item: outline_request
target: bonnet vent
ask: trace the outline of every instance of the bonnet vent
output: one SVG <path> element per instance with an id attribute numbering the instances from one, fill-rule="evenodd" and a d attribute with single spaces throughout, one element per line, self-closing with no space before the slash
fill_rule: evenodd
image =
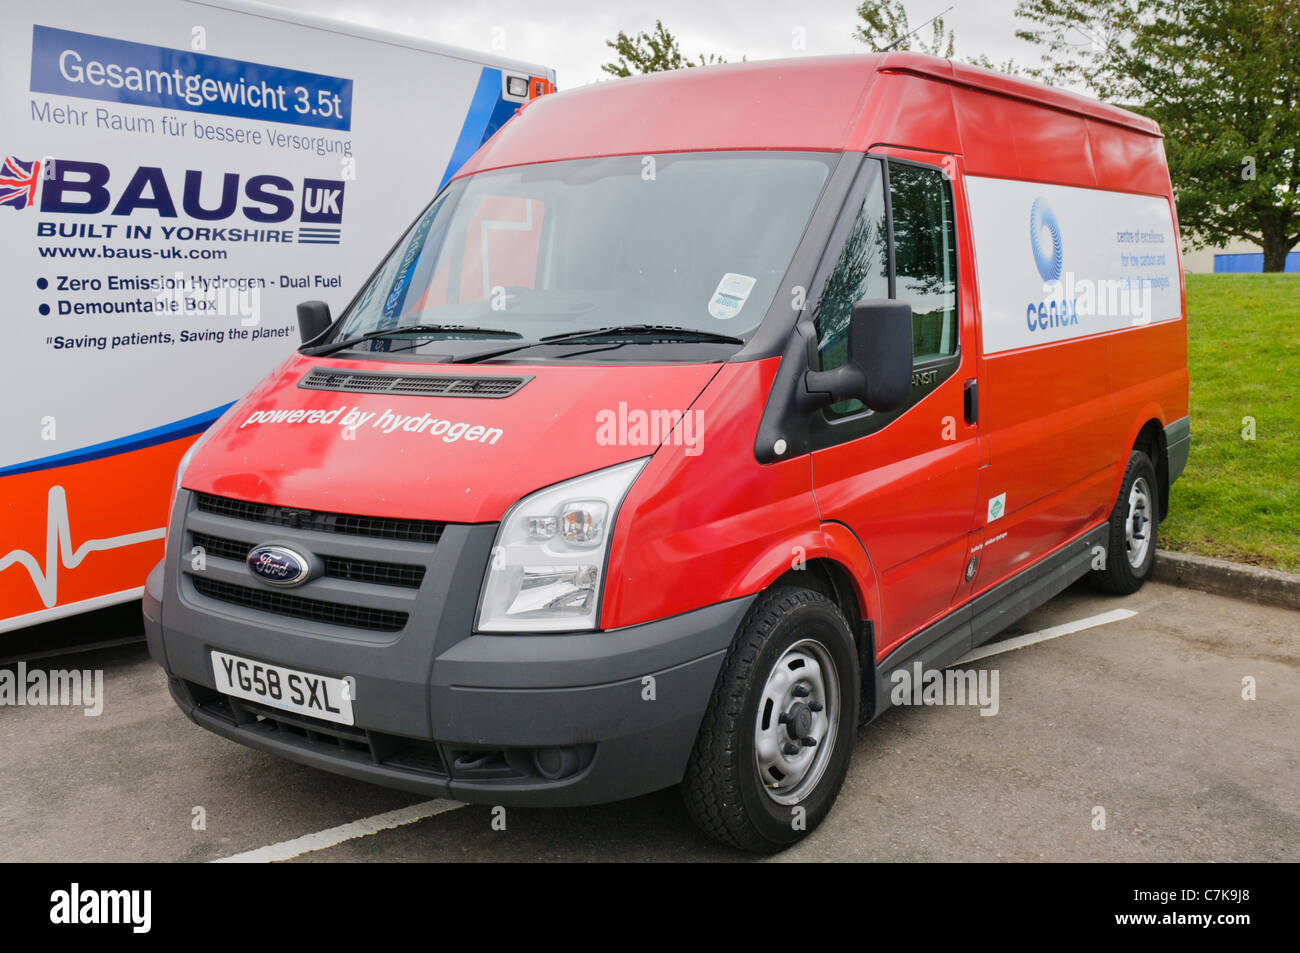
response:
<path id="1" fill-rule="evenodd" d="M 313 369 L 299 381 L 298 387 L 317 390 L 379 394 L 483 398 L 497 399 L 511 396 L 531 380 L 531 376 L 469 376 L 396 374 L 318 368 Z"/>

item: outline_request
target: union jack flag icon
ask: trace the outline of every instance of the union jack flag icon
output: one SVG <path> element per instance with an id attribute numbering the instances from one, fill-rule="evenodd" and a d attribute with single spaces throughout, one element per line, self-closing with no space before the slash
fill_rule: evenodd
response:
<path id="1" fill-rule="evenodd" d="M 23 209 L 35 201 L 40 161 L 24 162 L 14 157 L 10 156 L 5 158 L 0 170 L 0 205 L 5 205 L 17 209 Z"/>

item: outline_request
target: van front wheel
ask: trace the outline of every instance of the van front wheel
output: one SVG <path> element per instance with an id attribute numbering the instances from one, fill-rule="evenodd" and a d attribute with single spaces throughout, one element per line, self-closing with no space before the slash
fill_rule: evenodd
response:
<path id="1" fill-rule="evenodd" d="M 1151 460 L 1144 452 L 1135 450 L 1131 453 L 1119 495 L 1110 517 L 1107 549 L 1104 566 L 1091 570 L 1089 581 L 1099 590 L 1119 594 L 1128 594 L 1138 591 L 1154 567 L 1159 517 L 1157 473 Z"/>
<path id="2" fill-rule="evenodd" d="M 749 611 L 726 656 L 686 770 L 682 791 L 689 812 L 704 832 L 728 845 L 758 853 L 774 853 L 799 840 L 820 823 L 835 801 L 847 770 L 854 738 L 859 694 L 859 668 L 856 647 L 848 625 L 837 607 L 820 592 L 780 586 L 761 595 Z"/>

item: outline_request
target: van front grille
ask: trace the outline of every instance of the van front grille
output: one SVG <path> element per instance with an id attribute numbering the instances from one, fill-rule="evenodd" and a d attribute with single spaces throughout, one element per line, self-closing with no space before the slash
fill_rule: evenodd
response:
<path id="1" fill-rule="evenodd" d="M 299 381 L 299 388 L 344 392 L 422 396 L 461 397 L 498 399 L 511 396 L 531 380 L 531 376 L 394 374 L 388 373 L 352 371 L 315 367 Z"/>
<path id="2" fill-rule="evenodd" d="M 422 543 L 437 543 L 445 527 L 444 523 L 425 520 L 363 516 L 249 502 L 197 492 L 197 510 L 235 519 L 303 530 Z"/>
<path id="3" fill-rule="evenodd" d="M 328 555 L 322 557 L 324 568 L 324 576 L 354 581 L 418 589 L 424 579 L 425 567 L 416 565 L 375 561 Z M 191 532 L 192 545 L 201 547 L 208 555 L 243 562 L 255 544 L 199 532 Z"/>
<path id="4" fill-rule="evenodd" d="M 191 575 L 190 579 L 199 594 L 215 600 L 265 612 L 328 624 L 385 632 L 395 632 L 405 628 L 409 613 L 399 611 L 344 604 L 232 584 L 198 575 Z"/>

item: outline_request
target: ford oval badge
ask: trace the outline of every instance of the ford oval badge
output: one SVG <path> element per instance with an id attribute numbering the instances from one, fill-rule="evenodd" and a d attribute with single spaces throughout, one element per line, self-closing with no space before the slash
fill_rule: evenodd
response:
<path id="1" fill-rule="evenodd" d="M 248 554 L 246 561 L 250 571 L 264 581 L 273 585 L 288 587 L 299 585 L 306 582 L 311 572 L 311 564 L 307 558 L 286 547 L 274 545 L 263 545 L 252 549 Z"/>

